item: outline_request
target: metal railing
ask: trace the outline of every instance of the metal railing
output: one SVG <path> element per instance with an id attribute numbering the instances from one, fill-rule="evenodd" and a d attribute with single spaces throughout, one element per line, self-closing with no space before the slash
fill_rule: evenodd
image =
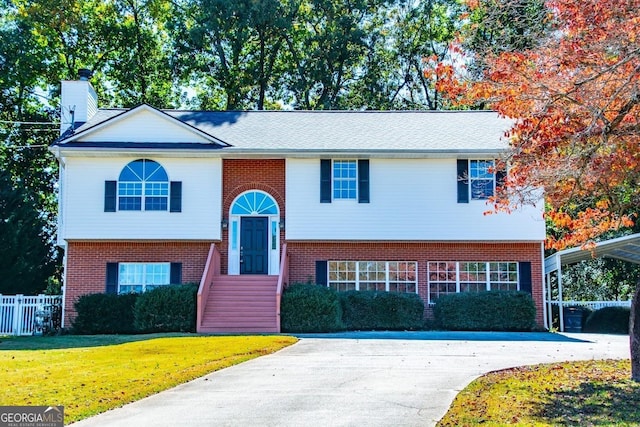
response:
<path id="1" fill-rule="evenodd" d="M 202 325 L 206 302 L 207 302 L 210 289 L 212 285 L 213 278 L 220 275 L 221 264 L 220 253 L 216 246 L 212 242 L 208 255 L 205 267 L 198 291 L 197 296 L 197 318 L 196 329 L 198 333 Z"/>
<path id="2" fill-rule="evenodd" d="M 21 294 L 9 296 L 0 294 L 0 335 L 32 335 L 35 331 L 37 314 L 46 307 L 62 303 L 62 296 L 39 295 L 35 296 L 26 296 Z"/>

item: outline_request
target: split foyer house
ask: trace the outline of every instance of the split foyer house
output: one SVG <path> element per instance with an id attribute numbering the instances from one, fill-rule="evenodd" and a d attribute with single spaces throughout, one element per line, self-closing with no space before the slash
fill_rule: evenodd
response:
<path id="1" fill-rule="evenodd" d="M 101 109 L 89 80 L 63 81 L 61 137 L 50 147 L 60 164 L 58 243 L 65 249 L 64 308 L 66 327 L 74 316 L 73 302 L 82 294 L 140 292 L 168 284 L 199 283 L 198 332 L 242 332 L 279 331 L 279 296 L 284 285 L 307 281 L 339 290 L 373 290 L 419 294 L 428 308 L 442 294 L 491 290 L 524 290 L 532 293 L 542 325 L 543 241 L 546 235 L 541 206 L 525 207 L 510 214 L 483 215 L 498 180 L 493 161 L 508 147 L 504 135 L 510 124 L 489 111 L 194 111 L 160 110 L 146 104 L 129 109 Z"/>

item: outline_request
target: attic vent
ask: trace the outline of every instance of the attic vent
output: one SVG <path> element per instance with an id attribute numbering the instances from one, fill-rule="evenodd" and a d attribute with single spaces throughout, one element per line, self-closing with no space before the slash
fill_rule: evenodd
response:
<path id="1" fill-rule="evenodd" d="M 88 69 L 83 68 L 78 70 L 79 80 L 83 81 L 87 81 L 92 77 L 93 73 L 92 71 Z"/>

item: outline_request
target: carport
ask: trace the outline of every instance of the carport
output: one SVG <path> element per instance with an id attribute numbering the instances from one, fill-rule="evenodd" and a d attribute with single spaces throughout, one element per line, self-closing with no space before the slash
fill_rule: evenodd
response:
<path id="1" fill-rule="evenodd" d="M 630 235 L 599 242 L 587 249 L 580 247 L 572 248 L 560 251 L 546 258 L 544 263 L 545 283 L 543 294 L 545 305 L 545 327 L 548 328 L 552 325 L 552 305 L 556 304 L 562 308 L 563 295 L 562 290 L 562 267 L 574 264 L 584 260 L 600 257 L 605 257 L 614 258 L 638 264 L 640 264 L 640 233 Z M 558 291 L 556 300 L 553 300 L 552 285 L 551 277 L 554 272 L 556 274 Z M 559 317 L 560 331 L 564 333 L 564 325 L 563 310 L 559 309 Z"/>

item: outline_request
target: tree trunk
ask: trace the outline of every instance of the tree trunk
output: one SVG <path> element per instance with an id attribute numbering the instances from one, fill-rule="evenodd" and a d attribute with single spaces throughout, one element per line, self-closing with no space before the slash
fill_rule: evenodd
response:
<path id="1" fill-rule="evenodd" d="M 640 283 L 637 283 L 631 305 L 630 324 L 630 345 L 631 361 L 632 379 L 635 381 L 640 382 Z"/>

